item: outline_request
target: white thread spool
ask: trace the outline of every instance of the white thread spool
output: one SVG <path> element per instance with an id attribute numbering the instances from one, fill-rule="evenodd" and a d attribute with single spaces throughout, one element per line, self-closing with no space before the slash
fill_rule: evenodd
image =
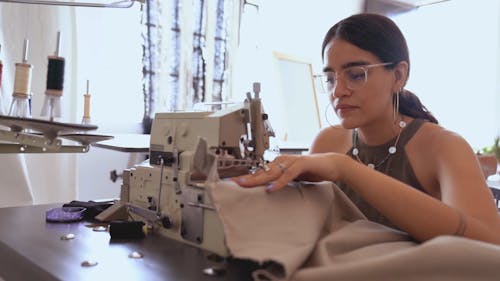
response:
<path id="1" fill-rule="evenodd" d="M 84 113 L 83 118 L 91 119 L 90 118 L 90 99 L 91 95 L 89 94 L 84 94 Z"/>
<path id="2" fill-rule="evenodd" d="M 13 96 L 9 112 L 9 116 L 24 117 L 31 117 L 31 110 L 29 102 L 29 97 L 31 94 L 31 86 L 32 70 L 33 66 L 27 63 L 29 40 L 25 38 L 24 42 L 24 46 L 22 63 L 15 63 L 15 74 Z"/>
<path id="3" fill-rule="evenodd" d="M 91 96 L 89 92 L 89 80 L 87 80 L 87 83 L 86 94 L 84 94 L 84 112 L 82 120 L 82 124 L 90 124 L 90 100 Z"/>
<path id="4" fill-rule="evenodd" d="M 32 71 L 33 67 L 31 64 L 21 63 L 16 63 L 14 87 L 13 97 L 28 98 L 31 92 L 31 87 Z"/>

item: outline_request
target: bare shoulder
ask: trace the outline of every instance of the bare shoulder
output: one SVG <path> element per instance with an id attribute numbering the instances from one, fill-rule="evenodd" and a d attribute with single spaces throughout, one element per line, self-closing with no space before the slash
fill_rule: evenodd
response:
<path id="1" fill-rule="evenodd" d="M 413 140 L 417 146 L 423 148 L 427 148 L 421 150 L 435 155 L 436 152 L 455 151 L 458 149 L 471 149 L 467 141 L 461 136 L 457 133 L 442 127 L 443 126 L 429 122 L 425 122 L 422 126 Z"/>
<path id="2" fill-rule="evenodd" d="M 441 127 L 435 124 L 427 123 L 420 128 L 415 138 L 425 159 L 417 154 L 413 155 L 426 162 L 416 167 L 419 171 L 422 179 L 429 179 L 431 176 L 438 183 L 439 195 L 440 200 L 451 206 L 459 209 L 467 214 L 484 221 L 489 225 L 499 226 L 498 213 L 497 207 L 493 202 L 493 198 L 491 192 L 488 188 L 482 170 L 475 153 L 465 138 L 454 132 Z M 422 146 L 427 144 L 427 148 Z"/>
<path id="3" fill-rule="evenodd" d="M 351 130 L 343 128 L 339 125 L 334 126 L 330 126 L 322 129 L 315 138 L 312 144 L 310 151 L 312 153 L 337 152 L 340 153 L 346 153 L 352 145 L 351 134 Z"/>
<path id="4" fill-rule="evenodd" d="M 413 163 L 417 165 L 416 170 L 427 170 L 430 174 L 460 163 L 464 166 L 474 165 L 476 158 L 474 151 L 466 140 L 457 133 L 430 122 L 425 122 L 408 144 L 406 150 Z"/>
<path id="5" fill-rule="evenodd" d="M 465 139 L 457 133 L 430 122 L 426 122 L 420 128 L 412 139 L 408 143 L 405 149 L 416 176 L 427 193 L 437 198 L 441 198 L 446 197 L 446 190 L 449 190 L 460 185 L 457 181 L 466 182 L 472 182 L 472 178 L 481 181 L 482 175 L 476 159 L 475 153 Z M 477 187 L 477 181 L 470 184 Z"/>

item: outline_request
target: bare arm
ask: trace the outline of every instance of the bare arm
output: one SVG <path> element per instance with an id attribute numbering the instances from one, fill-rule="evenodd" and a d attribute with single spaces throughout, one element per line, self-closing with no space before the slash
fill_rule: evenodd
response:
<path id="1" fill-rule="evenodd" d="M 477 161 L 473 152 L 465 141 L 457 136 L 447 135 L 438 137 L 439 141 L 430 148 L 430 155 L 435 155 L 436 175 L 441 187 L 442 201 L 432 197 L 386 175 L 365 166 L 340 153 L 332 152 L 298 156 L 282 155 L 270 164 L 271 168 L 269 172 L 261 171 L 254 175 L 242 177 L 235 179 L 241 186 L 252 186 L 264 184 L 271 182 L 268 186 L 270 191 L 278 190 L 294 179 L 301 178 L 305 175 L 311 176 L 318 180 L 342 181 L 346 183 L 370 204 L 382 213 L 397 226 L 404 230 L 419 241 L 424 241 L 440 235 L 452 235 L 460 231 L 460 225 L 465 222 L 465 231 L 462 235 L 473 239 L 500 244 L 500 218 L 493 203 L 493 199 L 486 185 Z M 278 163 L 287 168 L 282 173 Z"/>
<path id="2" fill-rule="evenodd" d="M 309 154 L 316 154 L 333 152 L 342 154 L 346 154 L 352 145 L 351 138 L 352 140 L 352 132 L 339 126 L 330 126 L 320 131 L 313 141 L 313 142 L 309 150 Z M 316 181 L 321 181 L 326 180 L 320 176 L 316 173 L 312 172 L 310 173 L 305 171 L 298 176 L 295 180 L 302 180 L 315 182 Z"/>
<path id="3" fill-rule="evenodd" d="M 474 197 L 468 205 L 447 199 L 440 201 L 401 182 L 353 161 L 343 166 L 354 171 L 343 180 L 363 197 L 369 203 L 377 209 L 396 225 L 407 232 L 417 240 L 424 241 L 440 235 L 453 235 L 460 231 L 460 220 L 464 219 L 465 227 L 463 236 L 500 245 L 500 221 L 493 204 L 493 200 L 486 192 L 482 195 L 472 192 Z M 468 196 L 468 192 L 458 191 L 456 186 L 453 196 L 464 199 Z M 483 189 L 484 179 L 472 187 Z"/>

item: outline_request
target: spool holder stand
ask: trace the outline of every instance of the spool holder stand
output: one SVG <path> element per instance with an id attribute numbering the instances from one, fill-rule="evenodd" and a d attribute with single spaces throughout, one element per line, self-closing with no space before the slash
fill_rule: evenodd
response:
<path id="1" fill-rule="evenodd" d="M 10 106 L 9 113 L 10 116 L 19 117 L 31 117 L 31 112 L 28 97 L 23 97 L 14 95 Z"/>
<path id="2" fill-rule="evenodd" d="M 42 119 L 26 118 L 0 115 L 0 153 L 83 153 L 88 152 L 91 144 L 104 139 L 113 138 L 109 136 L 89 135 L 82 132 L 98 129 L 96 125 L 87 125 L 47 121 Z M 63 138 L 78 143 L 77 145 L 69 145 L 64 143 Z"/>
<path id="3" fill-rule="evenodd" d="M 52 95 L 46 94 L 45 97 L 44 103 L 41 112 L 41 116 L 47 116 L 51 119 L 49 120 L 54 120 L 54 118 L 61 117 L 61 96 Z"/>

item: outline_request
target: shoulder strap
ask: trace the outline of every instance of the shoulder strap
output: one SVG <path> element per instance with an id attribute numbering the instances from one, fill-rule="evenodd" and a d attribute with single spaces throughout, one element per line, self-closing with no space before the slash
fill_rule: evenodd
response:
<path id="1" fill-rule="evenodd" d="M 415 119 L 409 124 L 408 124 L 401 134 L 399 142 L 400 145 L 403 146 L 411 139 L 418 130 L 426 121 L 427 120 L 421 119 Z"/>

